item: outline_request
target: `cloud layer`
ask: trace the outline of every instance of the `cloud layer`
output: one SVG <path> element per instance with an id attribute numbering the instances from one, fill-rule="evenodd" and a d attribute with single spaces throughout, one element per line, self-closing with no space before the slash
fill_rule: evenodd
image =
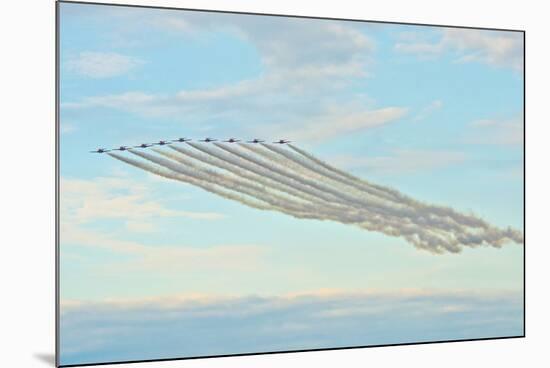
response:
<path id="1" fill-rule="evenodd" d="M 380 291 L 342 292 L 328 290 L 293 295 L 232 297 L 192 295 L 138 300 L 116 300 L 99 303 L 88 303 L 80 301 L 67 301 L 62 303 L 61 326 L 61 363 L 68 364 L 145 359 L 152 359 L 338 347 L 507 336 L 517 336 L 523 334 L 522 313 L 522 295 L 518 292 L 447 292 L 412 290 L 389 292 Z"/>

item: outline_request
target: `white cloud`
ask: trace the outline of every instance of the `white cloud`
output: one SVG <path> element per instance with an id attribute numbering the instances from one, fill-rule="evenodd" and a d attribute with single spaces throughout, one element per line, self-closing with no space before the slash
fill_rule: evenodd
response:
<path id="1" fill-rule="evenodd" d="M 408 150 L 402 149 L 393 151 L 391 155 L 371 157 L 341 156 L 336 156 L 331 160 L 337 165 L 347 168 L 363 168 L 385 174 L 407 174 L 420 171 L 424 171 L 438 169 L 461 163 L 466 160 L 466 156 L 463 152 L 446 151 L 424 150 Z"/>
<path id="2" fill-rule="evenodd" d="M 269 132 L 280 130 L 287 132 L 299 125 L 318 124 L 327 125 L 326 132 L 314 135 L 299 133 L 301 139 L 320 141 L 331 135 L 339 135 L 353 132 L 360 128 L 379 125 L 380 115 L 391 112 L 396 115 L 403 114 L 405 110 L 397 107 L 373 108 L 372 101 L 357 95 L 350 88 L 356 83 L 363 83 L 369 75 L 368 70 L 375 47 L 374 43 L 357 25 L 336 22 L 285 18 L 231 17 L 214 14 L 189 13 L 180 15 L 164 15 L 147 20 L 153 25 L 185 39 L 213 31 L 223 31 L 248 42 L 257 49 L 264 69 L 259 76 L 239 81 L 235 83 L 197 90 L 184 89 L 172 94 L 155 94 L 142 91 L 131 91 L 114 95 L 88 97 L 79 101 L 63 102 L 62 108 L 72 110 L 95 108 L 113 108 L 148 117 L 169 117 L 174 120 L 185 115 L 186 123 L 202 123 L 216 119 L 227 125 L 231 122 L 256 121 L 261 115 L 262 125 Z M 258 134 L 254 131 L 243 131 L 245 135 Z M 331 128 L 329 119 L 336 123 Z"/>
<path id="3" fill-rule="evenodd" d="M 75 125 L 70 123 L 60 122 L 60 133 L 63 134 L 67 134 L 76 131 L 76 127 Z"/>
<path id="4" fill-rule="evenodd" d="M 112 52 L 98 52 L 84 51 L 68 59 L 65 63 L 66 68 L 70 71 L 90 78 L 94 78 L 98 79 L 115 77 L 126 73 L 143 64 L 143 62 L 139 59 Z"/>
<path id="5" fill-rule="evenodd" d="M 291 131 L 292 138 L 301 141 L 319 142 L 348 134 L 355 133 L 368 129 L 381 126 L 398 120 L 406 114 L 407 110 L 403 108 L 395 107 L 389 107 L 372 110 L 358 110 L 348 107 L 334 107 L 320 115 L 313 118 L 307 121 L 296 122 L 296 126 Z M 277 131 L 276 136 L 284 136 L 288 135 L 288 128 L 283 127 Z"/>
<path id="6" fill-rule="evenodd" d="M 415 54 L 423 57 L 438 56 L 445 52 L 449 52 L 456 53 L 456 62 L 479 62 L 495 66 L 510 68 L 519 71 L 523 71 L 523 34 L 518 32 L 444 28 L 441 33 L 439 40 L 434 41 L 423 38 L 420 34 L 415 34 L 407 33 L 395 46 L 396 51 Z"/>
<path id="7" fill-rule="evenodd" d="M 524 136 L 523 123 L 523 117 L 513 117 L 515 118 L 501 119 L 484 119 L 475 121 L 470 124 L 471 129 L 464 140 L 466 143 L 494 145 L 511 145 L 515 146 L 519 145 L 523 145 Z"/>
<path id="8" fill-rule="evenodd" d="M 222 214 L 210 212 L 197 212 L 177 210 L 165 207 L 162 202 L 155 200 L 153 195 L 145 184 L 137 181 L 122 177 L 101 177 L 89 180 L 68 178 L 62 177 L 60 183 L 61 203 L 61 221 L 73 224 L 82 224 L 98 220 L 115 219 L 133 222 L 130 226 L 136 228 L 138 222 L 143 230 L 145 221 L 160 217 L 184 217 L 193 219 L 214 220 L 222 218 Z"/>
<path id="9" fill-rule="evenodd" d="M 430 116 L 432 114 L 443 107 L 443 102 L 440 100 L 435 100 L 426 106 L 421 110 L 419 112 L 413 119 L 413 121 L 420 121 L 424 120 Z"/>
<path id="10" fill-rule="evenodd" d="M 155 231 L 156 227 L 153 223 L 149 222 L 132 220 L 133 221 L 127 221 L 126 224 L 126 230 L 127 228 L 130 232 L 139 233 L 150 233 Z"/>

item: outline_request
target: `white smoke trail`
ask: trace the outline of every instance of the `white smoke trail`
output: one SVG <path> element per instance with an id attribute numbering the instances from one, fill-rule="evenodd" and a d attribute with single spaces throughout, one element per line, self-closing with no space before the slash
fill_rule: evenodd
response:
<path id="1" fill-rule="evenodd" d="M 336 221 L 346 224 L 352 224 L 361 228 L 403 238 L 418 248 L 437 253 L 449 252 L 458 253 L 464 247 L 488 246 L 499 247 L 509 241 L 523 243 L 523 235 L 520 231 L 509 228 L 501 230 L 474 216 L 461 214 L 448 207 L 426 205 L 403 195 L 396 190 L 373 184 L 348 174 L 340 175 L 337 168 L 328 173 L 332 167 L 304 151 L 292 146 L 298 154 L 275 147 L 264 146 L 270 151 L 241 145 L 239 149 L 226 145 L 215 143 L 215 148 L 186 141 L 190 146 L 203 153 L 199 153 L 172 146 L 173 152 L 154 150 L 168 159 L 133 150 L 129 151 L 157 165 L 151 165 L 115 154 L 111 156 L 129 164 L 165 177 L 193 184 L 218 195 L 258 209 L 276 211 L 299 218 Z M 219 168 L 229 173 L 224 175 Z M 253 155 L 246 153 L 243 149 L 250 151 Z"/>
<path id="2" fill-rule="evenodd" d="M 341 201 L 345 201 L 348 205 L 360 208 L 367 206 L 371 209 L 375 209 L 378 211 L 385 211 L 388 209 L 379 204 L 349 195 L 332 187 L 328 186 L 321 182 L 305 178 L 293 172 L 281 168 L 273 163 L 254 157 L 228 146 L 217 143 L 213 143 L 218 147 L 236 156 L 262 167 L 265 167 L 279 175 L 293 180 L 305 186 L 315 189 L 319 192 L 327 193 Z M 410 211 L 410 215 L 414 215 L 414 213 Z"/>
<path id="3" fill-rule="evenodd" d="M 405 195 L 394 189 L 374 184 L 345 172 L 337 168 L 332 166 L 325 162 L 291 144 L 288 144 L 289 147 L 312 162 L 325 169 L 350 180 L 364 188 L 373 188 L 391 194 L 397 202 L 422 210 L 431 214 L 442 217 L 448 217 L 457 223 L 462 225 L 487 229 L 491 229 L 491 225 L 476 216 L 472 215 L 466 215 L 458 212 L 449 207 L 430 205 L 413 199 Z"/>
<path id="4" fill-rule="evenodd" d="M 359 215 L 359 218 L 356 217 L 350 220 L 352 223 L 365 222 L 367 218 L 372 218 L 373 214 L 372 210 L 364 207 L 360 208 L 348 208 L 347 210 L 348 214 L 354 213 Z M 398 224 L 388 225 L 388 220 L 385 225 L 377 225 L 376 229 L 383 232 L 388 231 L 395 233 L 396 232 L 395 227 L 401 227 L 406 226 L 407 219 L 403 217 L 402 212 L 398 217 L 399 219 Z M 223 155 L 219 152 L 215 151 L 210 148 L 207 148 L 203 145 L 197 145 L 190 142 L 190 145 L 208 154 L 214 155 L 225 159 L 229 159 L 228 157 Z M 441 229 L 423 229 L 417 227 L 417 236 L 420 240 L 415 242 L 422 242 L 424 238 L 433 238 L 430 234 L 431 231 L 436 231 Z M 449 244 L 444 244 L 443 246 L 450 251 L 456 250 L 456 241 L 450 239 Z M 462 228 L 459 226 L 455 226 L 455 231 L 461 232 Z M 392 215 L 386 212 L 384 213 L 386 220 Z M 306 191 L 312 188 L 302 187 L 300 188 Z M 410 237 L 412 243 L 417 238 L 411 238 Z M 285 173 L 284 177 L 291 174 Z M 375 228 L 371 223 L 370 228 Z M 461 234 L 463 237 L 469 234 Z M 331 199 L 325 198 L 326 200 L 331 201 Z M 439 242 L 443 244 L 443 239 Z M 334 216 L 333 212 L 330 216 Z M 447 224 L 447 227 L 452 226 Z M 322 196 L 322 195 L 318 193 L 316 194 Z"/>
<path id="5" fill-rule="evenodd" d="M 352 203 L 348 200 L 348 205 L 364 209 L 365 205 L 370 207 L 369 210 L 376 210 L 386 216 L 397 216 L 403 221 L 408 219 L 412 219 L 418 224 L 427 227 L 451 231 L 454 238 L 464 239 L 469 241 L 468 246 L 478 245 L 482 244 L 496 246 L 506 239 L 516 242 L 523 241 L 519 232 L 502 231 L 491 226 L 484 222 L 480 224 L 475 216 L 469 216 L 460 214 L 455 211 L 443 211 L 446 207 L 436 207 L 436 212 L 444 212 L 443 216 L 435 216 L 429 213 L 427 214 L 414 208 L 394 209 L 388 212 L 378 208 L 373 208 L 372 203 L 363 203 L 358 207 L 356 203 Z M 465 230 L 465 226 L 483 227 L 484 231 L 493 234 L 491 237 L 484 237 L 482 233 L 476 232 L 473 234 L 469 231 Z M 448 215 L 454 213 L 463 217 L 460 225 L 455 224 L 450 220 Z M 294 179 L 295 177 L 288 173 L 281 173 L 281 171 L 274 169 L 272 164 L 263 163 L 266 167 L 283 175 L 287 175 Z M 232 149 L 218 145 L 223 147 L 227 151 L 245 159 L 250 157 L 244 154 L 240 154 Z M 259 165 L 263 165 L 261 161 L 252 159 L 251 161 Z M 500 236 L 501 241 L 494 240 Z M 212 153 L 211 151 L 206 153 Z"/>
<path id="6" fill-rule="evenodd" d="M 390 235 L 394 235 L 398 233 L 404 234 L 415 235 L 419 239 L 415 242 L 421 245 L 427 241 L 433 243 L 436 241 L 442 243 L 444 239 L 438 238 L 425 229 L 414 228 L 397 219 L 391 222 L 386 218 L 382 225 L 379 221 L 371 221 L 377 216 L 365 210 L 359 211 L 339 206 L 334 206 L 329 204 L 321 203 L 311 203 L 315 206 L 313 212 L 311 206 L 303 206 L 303 208 L 287 207 L 285 208 L 289 213 L 296 214 L 294 211 L 298 210 L 298 214 L 302 218 L 309 218 L 321 220 L 331 220 L 349 224 L 354 224 L 362 228 L 379 231 Z M 440 244 L 440 246 L 450 251 L 456 251 L 456 245 L 450 244 Z M 259 193 L 254 195 L 258 198 L 265 195 L 265 193 Z M 282 205 L 270 200 L 267 202 L 280 206 Z M 166 164 L 158 159 L 156 162 Z M 159 153 L 166 153 L 159 150 L 155 151 Z M 175 156 L 169 155 L 169 157 L 176 158 Z"/>
<path id="7" fill-rule="evenodd" d="M 342 205 L 323 201 L 317 196 L 311 195 L 294 189 L 288 185 L 283 185 L 273 181 L 266 181 L 262 175 L 253 173 L 249 175 L 243 170 L 238 167 L 228 164 L 223 161 L 216 158 L 197 154 L 179 147 L 169 147 L 172 149 L 184 155 L 189 155 L 194 158 L 222 168 L 227 169 L 239 176 L 264 184 L 267 187 L 274 189 L 278 191 L 287 192 L 292 195 L 305 201 L 308 201 L 332 210 L 338 211 L 339 210 L 348 213 L 358 212 L 354 209 L 350 209 Z M 183 163 L 187 163 L 187 161 L 182 161 L 180 156 L 175 156 L 159 150 L 154 150 L 175 160 Z M 349 221 L 359 222 L 364 221 L 364 217 L 363 219 L 355 219 Z M 369 216 L 374 216 L 374 213 L 368 213 Z M 209 149 L 205 151 L 211 152 Z"/>
<path id="8" fill-rule="evenodd" d="M 220 175 L 214 175 L 213 171 L 208 173 L 200 170 L 197 166 L 193 166 L 195 170 L 191 171 L 184 166 L 163 158 L 152 155 L 141 151 L 129 150 L 132 153 L 163 167 L 181 174 L 192 177 L 200 181 L 205 182 L 216 183 L 234 191 L 241 193 L 267 203 L 280 211 L 293 216 L 301 218 L 319 218 L 314 207 L 308 204 L 294 203 L 287 199 L 273 193 L 269 193 L 263 188 L 259 186 L 255 187 L 241 180 L 235 179 Z"/>
<path id="9" fill-rule="evenodd" d="M 339 204 L 341 201 L 328 193 L 324 193 L 313 188 L 307 187 L 287 176 L 272 172 L 270 167 L 265 167 L 261 165 L 252 164 L 245 160 L 229 155 L 223 151 L 212 149 L 212 148 L 190 142 L 185 142 L 200 151 L 237 166 L 241 167 L 241 168 L 265 177 L 284 185 L 294 188 L 308 195 L 319 198 L 329 203 L 334 203 Z"/>
<path id="10" fill-rule="evenodd" d="M 194 185 L 201 188 L 206 191 L 220 196 L 227 199 L 234 200 L 250 207 L 262 210 L 273 210 L 272 206 L 266 205 L 249 200 L 244 197 L 232 194 L 224 190 L 219 189 L 214 185 L 202 182 L 191 177 L 188 177 L 184 175 L 175 173 L 172 171 L 161 168 L 160 167 L 151 165 L 145 162 L 136 160 L 114 153 L 108 153 L 109 156 L 133 166 L 162 177 Z"/>
<path id="11" fill-rule="evenodd" d="M 399 203 L 394 196 L 385 191 L 379 189 L 369 185 L 360 185 L 355 181 L 349 179 L 336 174 L 331 171 L 326 169 L 322 166 L 317 165 L 313 165 L 307 160 L 302 159 L 301 157 L 293 152 L 283 149 L 274 145 L 262 144 L 262 146 L 275 153 L 286 158 L 290 161 L 316 174 L 340 183 L 349 187 L 349 186 L 367 193 L 376 197 L 380 197 L 384 200 L 391 201 Z"/>
<path id="12" fill-rule="evenodd" d="M 319 198 L 308 195 L 295 189 L 291 186 L 283 185 L 264 176 L 244 169 L 237 165 L 227 163 L 227 162 L 216 157 L 197 153 L 180 147 L 170 146 L 172 150 L 176 151 L 182 155 L 190 157 L 194 159 L 230 172 L 238 176 L 251 181 L 290 195 L 296 198 L 307 201 L 313 201 Z"/>
<path id="13" fill-rule="evenodd" d="M 383 214 L 387 216 L 396 216 L 402 219 L 407 218 L 414 222 L 421 222 L 426 226 L 426 215 L 410 207 L 399 206 L 395 203 L 375 201 L 362 197 L 350 195 L 348 192 L 344 192 L 333 187 L 328 186 L 321 182 L 303 178 L 299 175 L 276 166 L 274 162 L 267 162 L 238 151 L 230 147 L 219 144 L 214 144 L 218 147 L 234 155 L 251 162 L 259 166 L 267 167 L 281 176 L 290 178 L 302 184 L 316 189 L 320 192 L 328 193 L 346 202 L 348 206 L 352 206 L 359 210 L 367 209 L 370 211 Z M 439 218 L 438 221 L 445 224 L 449 229 L 453 228 L 457 231 L 461 231 L 462 226 L 453 223 L 444 218 Z"/>

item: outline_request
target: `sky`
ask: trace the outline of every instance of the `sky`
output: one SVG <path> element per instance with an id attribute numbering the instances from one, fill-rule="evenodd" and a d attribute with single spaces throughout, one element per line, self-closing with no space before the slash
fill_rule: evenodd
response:
<path id="1" fill-rule="evenodd" d="M 392 187 L 418 200 L 448 206 L 465 213 L 474 213 L 495 226 L 523 230 L 523 33 L 511 32 L 136 8 L 60 3 L 60 236 L 61 360 L 62 364 L 190 356 L 515 335 L 522 335 L 523 245 L 468 248 L 457 254 L 436 254 L 417 249 L 404 240 L 334 222 L 298 219 L 280 213 L 256 210 L 216 196 L 201 189 L 155 176 L 102 155 L 90 154 L 91 150 L 183 137 L 288 139 L 331 164 L 372 182 Z M 249 312 L 234 316 L 233 304 Z M 406 323 L 413 307 L 418 319 Z M 201 337 L 180 348 L 195 333 Z M 357 331 L 356 323 L 371 327 Z"/>

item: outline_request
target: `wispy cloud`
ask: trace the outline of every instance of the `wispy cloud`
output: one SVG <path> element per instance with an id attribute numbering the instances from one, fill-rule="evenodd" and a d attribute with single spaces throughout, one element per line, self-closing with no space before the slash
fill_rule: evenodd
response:
<path id="1" fill-rule="evenodd" d="M 139 222 L 143 228 L 143 223 L 149 220 L 160 217 L 182 217 L 205 220 L 215 220 L 223 218 L 223 214 L 210 212 L 198 212 L 177 210 L 166 207 L 162 202 L 155 199 L 148 186 L 143 183 L 123 177 L 100 177 L 89 180 L 62 177 L 60 182 L 61 196 L 61 219 L 76 224 L 90 223 L 97 220 L 116 219 L 132 222 L 135 228 L 135 221 Z"/>
<path id="2" fill-rule="evenodd" d="M 375 48 L 374 42 L 357 25 L 334 22 L 299 19 L 240 17 L 212 14 L 186 13 L 178 15 L 169 14 L 152 17 L 147 21 L 161 31 L 172 33 L 183 40 L 214 31 L 224 32 L 252 45 L 258 51 L 263 70 L 260 75 L 229 84 L 202 89 L 182 89 L 175 93 L 153 93 L 141 90 L 135 90 L 117 94 L 87 97 L 77 101 L 67 101 L 61 104 L 64 110 L 99 109 L 116 109 L 151 118 L 169 117 L 174 120 L 184 115 L 187 123 L 218 119 L 226 125 L 236 121 L 257 121 L 260 113 L 263 124 L 262 129 L 272 132 L 309 124 L 320 127 L 319 132 L 313 136 L 304 129 L 299 135 L 303 140 L 320 141 L 331 135 L 343 135 L 391 121 L 404 114 L 407 109 L 400 107 L 374 107 L 372 100 L 356 94 L 352 87 L 367 80 Z M 259 132 L 248 131 L 242 133 L 251 135 Z"/>
<path id="3" fill-rule="evenodd" d="M 409 174 L 414 172 L 438 169 L 444 168 L 453 165 L 459 164 L 465 161 L 467 157 L 463 152 L 452 151 L 399 149 L 394 151 L 390 155 L 367 157 L 345 156 L 336 156 L 332 160 L 336 165 L 347 168 L 363 168 L 385 174 Z"/>
<path id="4" fill-rule="evenodd" d="M 96 79 L 109 78 L 125 74 L 143 64 L 143 61 L 137 58 L 132 57 L 112 52 L 100 52 L 84 51 L 67 59 L 64 64 L 67 69 L 72 72 L 87 77 Z"/>
<path id="5" fill-rule="evenodd" d="M 395 51 L 414 54 L 424 57 L 438 56 L 446 52 L 455 53 L 457 62 L 479 62 L 494 66 L 509 68 L 519 71 L 523 70 L 523 34 L 518 32 L 512 32 L 464 29 L 456 29 L 446 28 L 441 31 L 441 34 L 438 40 L 427 39 L 418 33 L 406 33 L 402 38 L 395 46 Z"/>
<path id="6" fill-rule="evenodd" d="M 523 145 L 524 135 L 523 122 L 523 118 L 519 116 L 514 118 L 492 119 L 484 119 L 475 121 L 470 124 L 470 129 L 468 134 L 464 140 L 467 143 L 493 145 L 513 145 L 511 146 Z"/>
<path id="7" fill-rule="evenodd" d="M 60 122 L 60 133 L 62 134 L 66 134 L 71 133 L 77 130 L 76 126 L 73 124 L 64 122 Z"/>
<path id="8" fill-rule="evenodd" d="M 414 116 L 413 121 L 420 121 L 424 120 L 437 111 L 443 107 L 443 102 L 440 100 L 435 100 L 423 108 Z"/>
<path id="9" fill-rule="evenodd" d="M 496 292 L 408 290 L 386 291 L 377 290 L 350 292 L 336 290 L 306 292 L 292 295 L 272 296 L 251 295 L 242 297 L 187 295 L 137 300 L 114 300 L 101 303 L 89 303 L 81 301 L 62 301 L 61 332 L 61 363 L 66 364 L 141 359 L 187 357 L 192 356 L 347 346 L 507 336 L 517 336 L 523 333 L 521 292 Z M 116 328 L 112 328 L 112 321 L 116 321 Z"/>
<path id="10" fill-rule="evenodd" d="M 153 246 L 136 241 L 128 240 L 79 226 L 61 223 L 61 250 L 64 256 L 72 254 L 73 246 L 93 248 L 97 250 L 102 249 L 117 255 L 108 265 L 101 265 L 102 272 L 126 273 L 141 272 L 149 275 L 164 274 L 178 275 L 191 272 L 203 272 L 238 271 L 245 272 L 256 267 L 266 253 L 266 248 L 258 245 L 250 244 L 223 244 L 207 247 L 197 247 L 186 243 L 184 239 L 178 244 L 157 244 Z"/>
<path id="11" fill-rule="evenodd" d="M 329 108 L 322 116 L 316 116 L 300 123 L 296 122 L 296 126 L 292 131 L 292 138 L 301 141 L 319 142 L 353 133 L 358 133 L 364 130 L 385 125 L 396 121 L 406 115 L 407 109 L 399 107 L 389 107 L 371 110 L 363 109 L 359 110 L 349 105 Z M 288 128 L 284 126 L 274 128 L 274 132 L 275 136 L 284 136 L 288 135 Z"/>

